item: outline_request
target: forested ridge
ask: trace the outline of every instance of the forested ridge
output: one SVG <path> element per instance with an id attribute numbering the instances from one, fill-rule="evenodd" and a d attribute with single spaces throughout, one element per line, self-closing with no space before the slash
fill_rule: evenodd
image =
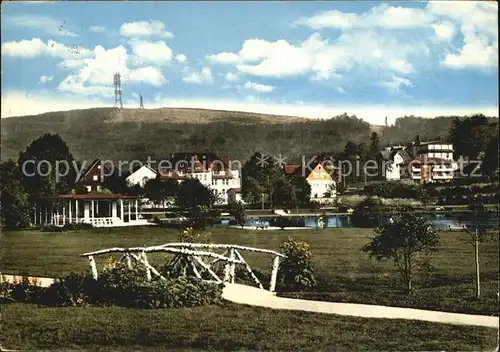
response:
<path id="1" fill-rule="evenodd" d="M 75 157 L 82 160 L 92 160 L 96 158 L 115 160 L 145 160 L 149 156 L 154 160 L 162 160 L 175 151 L 210 151 L 235 159 L 246 161 L 255 151 L 270 155 L 284 154 L 290 160 L 299 160 L 301 156 L 342 152 L 347 142 L 369 143 L 371 132 L 379 132 L 381 145 L 400 143 L 406 144 L 419 134 L 421 140 L 439 139 L 444 140 L 448 138 L 454 116 L 427 118 L 408 116 L 398 118 L 392 126 L 372 126 L 358 117 L 345 114 L 326 119 L 311 119 L 239 112 L 193 109 L 163 109 L 147 110 L 131 109 L 117 110 L 106 108 L 47 113 L 42 115 L 6 118 L 1 120 L 2 160 L 17 159 L 19 153 L 29 142 L 45 133 L 57 133 L 67 142 Z"/>

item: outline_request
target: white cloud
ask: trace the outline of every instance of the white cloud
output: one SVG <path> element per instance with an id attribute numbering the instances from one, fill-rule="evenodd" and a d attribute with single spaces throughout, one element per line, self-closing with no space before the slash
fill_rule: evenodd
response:
<path id="1" fill-rule="evenodd" d="M 454 37 L 456 32 L 455 27 L 455 26 L 452 22 L 448 21 L 444 21 L 442 22 L 437 24 L 433 24 L 432 27 L 438 40 L 449 41 L 451 41 Z"/>
<path id="2" fill-rule="evenodd" d="M 26 28 L 42 32 L 52 36 L 58 36 L 77 37 L 78 35 L 73 31 L 73 27 L 66 23 L 66 21 L 40 15 L 32 14 L 21 14 L 17 15 L 2 16 L 2 27 L 9 27 Z"/>
<path id="3" fill-rule="evenodd" d="M 208 67 L 203 67 L 200 72 L 191 72 L 191 70 L 190 69 L 186 69 L 185 73 L 186 73 L 182 80 L 187 83 L 202 84 L 206 83 L 210 83 L 213 81 L 213 77 L 211 69 Z"/>
<path id="4" fill-rule="evenodd" d="M 268 93 L 273 91 L 274 89 L 274 87 L 272 86 L 261 84 L 253 82 L 247 81 L 244 86 L 246 89 L 250 89 L 259 92 Z"/>
<path id="5" fill-rule="evenodd" d="M 397 93 L 401 92 L 401 88 L 404 86 L 408 87 L 412 87 L 412 82 L 408 79 L 393 75 L 390 81 L 386 81 L 380 82 L 380 85 L 387 88 L 388 89 L 392 92 Z"/>
<path id="6" fill-rule="evenodd" d="M 137 64 L 152 63 L 159 65 L 167 63 L 172 61 L 173 57 L 173 53 L 172 49 L 168 47 L 164 41 L 157 41 L 155 42 L 133 39 L 129 41 L 129 42 Z"/>
<path id="7" fill-rule="evenodd" d="M 224 76 L 225 80 L 229 82 L 233 82 L 238 81 L 239 77 L 237 74 L 230 72 L 229 72 Z"/>
<path id="8" fill-rule="evenodd" d="M 299 19 L 293 24 L 298 25 L 307 26 L 316 30 L 326 28 L 334 28 L 343 30 L 355 28 L 370 28 L 377 27 L 391 29 L 411 28 L 426 27 L 434 20 L 434 15 L 423 9 L 415 8 L 408 8 L 397 6 L 388 6 L 386 3 L 373 8 L 369 11 L 363 14 L 347 13 L 341 12 L 336 10 L 323 12 L 313 16 Z"/>
<path id="9" fill-rule="evenodd" d="M 173 34 L 165 30 L 165 25 L 163 22 L 156 20 L 151 20 L 147 21 L 140 21 L 121 24 L 123 25 L 120 28 L 120 35 L 127 37 L 158 37 L 173 38 Z"/>
<path id="10" fill-rule="evenodd" d="M 231 57 L 234 62 L 241 62 L 235 66 L 238 71 L 251 75 L 267 77 L 285 77 L 309 74 L 313 80 L 322 80 L 340 77 L 340 71 L 349 71 L 357 67 L 367 68 L 373 72 L 386 71 L 399 74 L 409 74 L 415 70 L 409 60 L 413 58 L 424 58 L 430 53 L 426 43 L 417 42 L 409 40 L 404 41 L 391 37 L 386 37 L 374 31 L 358 30 L 343 33 L 333 42 L 327 39 L 323 39 L 320 34 L 315 33 L 298 45 L 293 45 L 284 40 L 271 42 L 261 39 L 250 39 L 243 42 L 241 50 L 237 53 L 224 53 L 224 57 Z"/>
<path id="11" fill-rule="evenodd" d="M 186 55 L 182 54 L 179 54 L 175 56 L 175 60 L 178 62 L 183 63 L 187 61 L 187 59 Z"/>
<path id="12" fill-rule="evenodd" d="M 121 46 L 111 49 L 106 50 L 101 46 L 97 46 L 94 50 L 95 58 L 84 59 L 79 62 L 71 62 L 76 69 L 72 72 L 59 84 L 58 88 L 60 91 L 80 94 L 85 95 L 92 95 L 109 96 L 113 94 L 112 85 L 112 77 L 117 72 L 121 73 L 122 85 L 133 83 L 140 83 L 147 84 L 158 87 L 168 82 L 158 67 L 147 66 L 134 69 L 130 69 L 128 66 L 130 59 L 125 47 Z"/>
<path id="13" fill-rule="evenodd" d="M 49 76 L 43 75 L 41 76 L 40 77 L 39 82 L 40 84 L 44 84 L 49 82 L 53 80 L 54 76 Z"/>
<path id="14" fill-rule="evenodd" d="M 38 38 L 33 38 L 30 40 L 26 40 L 6 42 L 1 44 L 2 55 L 26 58 L 32 58 L 43 55 L 56 58 L 69 59 L 75 59 L 89 57 L 92 53 L 92 51 L 87 49 L 75 46 L 70 47 L 52 40 L 45 42 Z"/>
<path id="15" fill-rule="evenodd" d="M 498 106 L 472 106 L 468 107 L 446 106 L 413 106 L 379 105 L 374 104 L 366 105 L 355 104 L 347 105 L 336 104 L 332 106 L 303 102 L 297 102 L 293 104 L 272 104 L 263 102 L 254 97 L 252 103 L 239 100 L 226 100 L 214 98 L 205 100 L 185 98 L 167 99 L 163 98 L 159 95 L 147 107 L 152 109 L 165 107 L 178 108 L 201 108 L 219 110 L 251 112 L 311 118 L 327 118 L 344 113 L 353 114 L 373 124 L 383 124 L 386 115 L 391 123 L 398 117 L 409 115 L 421 116 L 429 118 L 439 116 L 454 115 L 461 116 L 479 112 L 489 116 L 498 116 Z M 61 93 L 48 92 L 35 92 L 31 94 L 21 91 L 2 91 L 1 102 L 1 114 L 2 118 L 6 117 L 38 114 L 53 111 L 59 111 L 100 107 L 111 107 L 113 102 L 106 100 L 70 95 L 61 95 Z M 123 106 L 127 108 L 137 108 L 137 102 Z"/>
<path id="16" fill-rule="evenodd" d="M 98 33 L 102 33 L 107 31 L 107 28 L 105 26 L 93 25 L 94 26 L 90 26 L 89 29 L 90 32 Z"/>
<path id="17" fill-rule="evenodd" d="M 426 5 L 427 10 L 442 17 L 448 18 L 457 24 L 463 37 L 463 46 L 454 53 L 447 53 L 441 63 L 442 65 L 454 69 L 476 68 L 483 69 L 492 69 L 498 67 L 498 17 L 497 13 L 498 9 L 497 5 L 489 2 L 462 1 L 453 3 L 435 2 L 430 2 Z"/>
<path id="18" fill-rule="evenodd" d="M 240 58 L 237 54 L 226 52 L 222 52 L 220 53 L 211 55 L 207 55 L 206 58 L 210 61 L 214 63 L 225 64 L 232 64 L 240 62 Z"/>
<path id="19" fill-rule="evenodd" d="M 342 87 L 338 87 L 338 92 L 342 94 L 347 94 L 347 91 Z"/>

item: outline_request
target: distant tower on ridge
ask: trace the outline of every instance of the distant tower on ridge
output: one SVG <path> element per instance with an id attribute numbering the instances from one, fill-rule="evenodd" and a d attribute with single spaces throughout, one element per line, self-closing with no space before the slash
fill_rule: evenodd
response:
<path id="1" fill-rule="evenodd" d="M 119 73 L 115 73 L 113 81 L 114 81 L 114 88 L 115 98 L 114 107 L 118 109 L 118 103 L 121 110 L 123 107 L 122 98 L 121 81 L 121 77 Z"/>
<path id="2" fill-rule="evenodd" d="M 143 109 L 144 109 L 143 100 L 143 98 L 141 94 L 140 97 L 140 108 Z"/>

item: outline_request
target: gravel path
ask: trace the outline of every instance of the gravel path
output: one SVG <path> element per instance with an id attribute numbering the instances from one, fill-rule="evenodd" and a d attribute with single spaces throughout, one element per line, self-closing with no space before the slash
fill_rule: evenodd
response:
<path id="1" fill-rule="evenodd" d="M 372 318 L 403 319 L 463 325 L 470 325 L 494 328 L 499 329 L 499 318 L 494 316 L 489 316 L 473 315 L 405 308 L 358 304 L 326 302 L 285 298 L 277 297 L 271 292 L 248 286 L 239 284 L 226 284 L 223 293 L 223 298 L 231 302 L 275 309 L 294 310 L 349 316 Z"/>

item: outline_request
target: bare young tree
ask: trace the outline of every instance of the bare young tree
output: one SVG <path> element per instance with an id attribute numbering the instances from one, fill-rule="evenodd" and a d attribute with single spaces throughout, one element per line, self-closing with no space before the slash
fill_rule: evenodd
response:
<path id="1" fill-rule="evenodd" d="M 476 298 L 480 298 L 481 293 L 480 280 L 480 267 L 479 254 L 480 244 L 488 240 L 493 238 L 494 231 L 490 231 L 490 223 L 494 221 L 495 213 L 487 210 L 483 203 L 482 197 L 472 197 L 469 207 L 470 213 L 470 225 L 465 229 L 468 236 L 465 240 L 465 242 L 471 245 L 474 250 L 476 282 Z M 498 229 L 498 219 L 496 228 Z"/>

